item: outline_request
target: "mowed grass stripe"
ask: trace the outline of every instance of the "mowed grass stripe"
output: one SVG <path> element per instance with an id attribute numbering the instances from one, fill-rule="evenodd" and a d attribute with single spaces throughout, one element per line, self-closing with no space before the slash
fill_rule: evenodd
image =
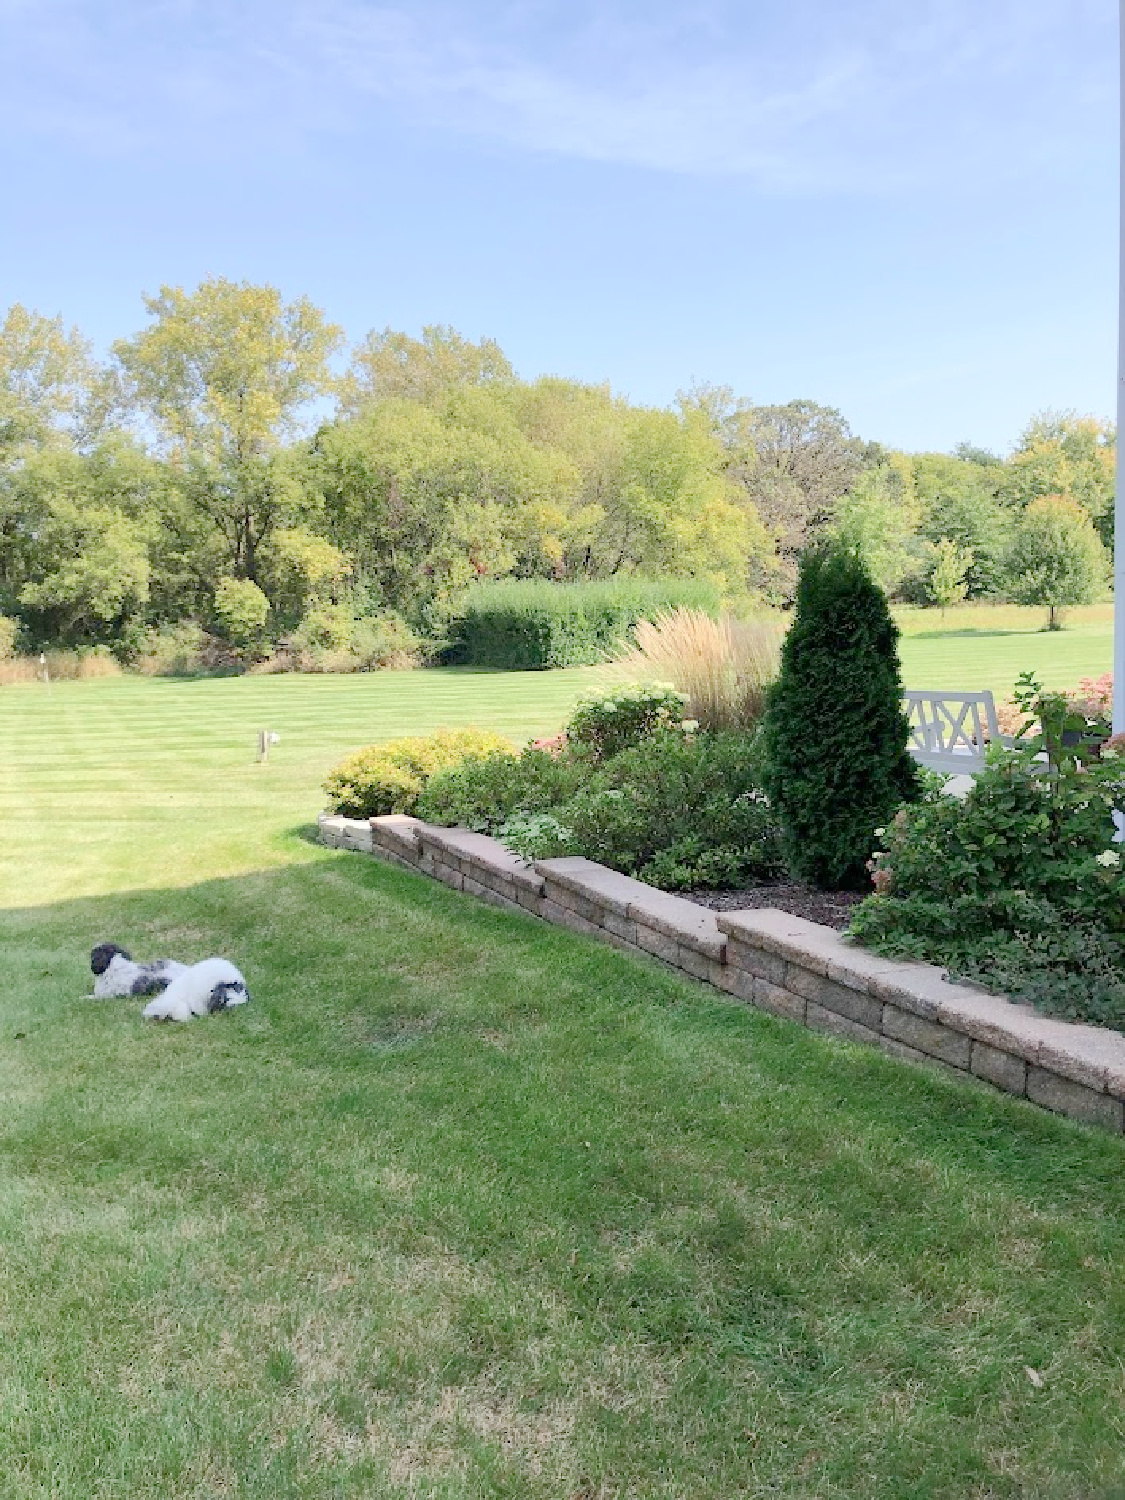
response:
<path id="1" fill-rule="evenodd" d="M 15 984 L 0 1001 L 0 1181 L 0 1463 L 15 1495 L 266 1496 L 640 1495 L 1079 1496 L 1108 1492 L 1121 1451 L 1120 1320 L 1113 1287 L 1123 1244 L 1120 1146 L 1017 1104 L 767 1020 L 641 963 L 526 919 L 492 912 L 422 879 L 361 858 L 312 850 L 302 864 L 175 891 L 146 891 L 14 913 L 1 931 Z M 80 942 L 116 921 L 154 945 L 227 946 L 240 955 L 257 995 L 247 1011 L 179 1031 L 139 1026 L 134 1005 L 83 1005 Z"/>

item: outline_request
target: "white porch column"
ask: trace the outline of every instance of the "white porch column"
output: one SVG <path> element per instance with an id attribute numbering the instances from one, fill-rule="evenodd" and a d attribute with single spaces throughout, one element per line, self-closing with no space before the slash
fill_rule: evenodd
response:
<path id="1" fill-rule="evenodd" d="M 1120 165 L 1119 304 L 1119 347 L 1117 409 L 1117 435 L 1114 552 L 1114 671 L 1113 726 L 1116 733 L 1125 732 L 1125 462 L 1122 455 L 1122 446 L 1125 439 L 1125 0 L 1121 0 L 1119 45 L 1120 51 L 1121 91 L 1119 107 Z"/>

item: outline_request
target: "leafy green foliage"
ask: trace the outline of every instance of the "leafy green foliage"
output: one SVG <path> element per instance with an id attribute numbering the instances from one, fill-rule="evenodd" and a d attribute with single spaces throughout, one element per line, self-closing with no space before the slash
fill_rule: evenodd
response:
<path id="1" fill-rule="evenodd" d="M 1081 761 L 1071 752 L 1056 760 L 1043 759 L 1044 738 L 1036 736 L 1015 750 L 997 750 L 963 802 L 940 794 L 901 811 L 887 830 L 886 846 L 874 859 L 877 894 L 861 906 L 850 927 L 854 937 L 882 952 L 929 959 L 1054 1013 L 1125 1028 L 1125 877 L 1122 847 L 1114 844 L 1114 809 L 1125 806 L 1125 762 L 1109 750 L 1106 759 Z"/>
<path id="2" fill-rule="evenodd" d="M 506 752 L 513 760 L 516 754 L 507 740 L 491 731 L 467 728 L 421 737 L 404 738 L 369 747 L 349 755 L 330 774 L 324 784 L 332 811 L 355 819 L 397 813 L 414 814 L 422 791 L 432 777 L 465 759 Z"/>
<path id="3" fill-rule="evenodd" d="M 609 693 L 581 699 L 566 729 L 567 742 L 573 751 L 598 764 L 658 733 L 678 729 L 683 715 L 684 695 L 669 686 L 636 684 L 621 687 Z"/>
<path id="4" fill-rule="evenodd" d="M 915 794 L 918 775 L 907 751 L 908 725 L 902 710 L 896 629 L 884 597 L 856 554 L 837 544 L 814 550 L 801 559 L 795 618 L 782 649 L 781 672 L 769 696 L 764 722 L 765 784 L 783 831 L 788 864 L 795 874 L 825 888 L 863 887 L 876 827 L 888 821 L 900 803 Z"/>
<path id="5" fill-rule="evenodd" d="M 443 823 L 461 823 L 479 831 L 498 834 L 511 849 L 529 859 L 576 852 L 665 889 L 746 884 L 772 877 L 782 868 L 777 827 L 761 789 L 757 751 L 750 737 L 736 733 L 692 734 L 656 727 L 639 742 L 593 764 L 581 751 L 553 755 L 532 746 L 517 759 L 500 755 L 471 759 L 432 780 L 417 802 L 418 815 Z"/>
<path id="6" fill-rule="evenodd" d="M 605 659 L 628 635 L 637 622 L 681 605 L 717 613 L 718 595 L 714 586 L 703 581 L 672 578 L 660 581 L 622 578 L 598 582 L 559 584 L 544 580 L 506 581 L 478 587 L 465 594 L 451 628 L 461 643 L 456 655 L 465 662 L 514 670 L 547 668 L 592 663 Z"/>
<path id="7" fill-rule="evenodd" d="M 556 810 L 559 821 L 571 831 L 575 847 L 587 857 L 665 888 L 749 884 L 777 875 L 782 865 L 777 825 L 761 787 L 760 759 L 752 738 L 736 733 L 686 735 L 664 731 L 608 760 L 570 802 Z"/>
<path id="8" fill-rule="evenodd" d="M 417 800 L 417 816 L 442 825 L 463 825 L 480 832 L 493 833 L 519 814 L 535 815 L 560 805 L 576 793 L 587 773 L 587 767 L 571 758 L 528 745 L 515 759 L 509 750 L 466 756 L 459 764 L 433 775 Z"/>
<path id="9" fill-rule="evenodd" d="M 1017 524 L 1008 561 L 1010 593 L 1017 602 L 1048 607 L 1048 628 L 1057 629 L 1059 612 L 1067 606 L 1092 602 L 1105 587 L 1109 565 L 1105 549 L 1085 510 L 1075 502 L 1056 494 L 1033 499 Z"/>
<path id="10" fill-rule="evenodd" d="M 228 578 L 220 579 L 215 591 L 213 610 L 223 636 L 237 648 L 253 648 L 263 641 L 269 614 L 269 601 L 263 591 L 250 579 Z"/>
<path id="11" fill-rule="evenodd" d="M 944 537 L 936 544 L 933 562 L 928 581 L 928 590 L 933 602 L 943 610 L 962 602 L 966 597 L 969 589 L 968 574 L 975 557 L 971 548 L 961 546 L 950 537 Z"/>

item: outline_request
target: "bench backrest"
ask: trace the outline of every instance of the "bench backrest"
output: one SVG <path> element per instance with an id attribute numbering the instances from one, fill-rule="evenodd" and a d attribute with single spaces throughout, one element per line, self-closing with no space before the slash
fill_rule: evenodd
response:
<path id="1" fill-rule="evenodd" d="M 989 739 L 999 740 L 1000 734 L 994 698 L 992 692 L 963 693 L 917 690 L 905 690 L 902 704 L 910 724 L 911 734 L 908 750 L 920 764 L 932 770 L 956 774 L 974 772 L 983 766 L 986 743 Z"/>

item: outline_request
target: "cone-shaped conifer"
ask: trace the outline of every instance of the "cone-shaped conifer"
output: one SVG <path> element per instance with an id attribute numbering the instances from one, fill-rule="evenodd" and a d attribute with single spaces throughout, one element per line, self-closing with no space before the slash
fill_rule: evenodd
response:
<path id="1" fill-rule="evenodd" d="M 918 775 L 907 748 L 909 730 L 901 704 L 902 689 L 897 651 L 898 632 L 884 595 L 854 551 L 834 542 L 806 553 L 800 567 L 794 621 L 783 646 L 780 675 L 771 690 L 763 726 L 766 760 L 766 788 L 780 821 L 792 874 L 824 888 L 868 888 L 866 864 L 874 849 L 874 829 L 889 822 L 900 804 L 917 796 Z"/>

